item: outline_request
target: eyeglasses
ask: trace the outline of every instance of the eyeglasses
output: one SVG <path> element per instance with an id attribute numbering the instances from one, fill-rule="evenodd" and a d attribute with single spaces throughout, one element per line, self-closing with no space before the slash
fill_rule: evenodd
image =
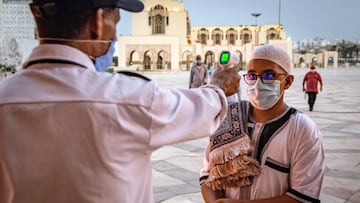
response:
<path id="1" fill-rule="evenodd" d="M 252 85 L 256 83 L 258 77 L 260 77 L 261 81 L 265 84 L 272 84 L 276 77 L 276 76 L 281 75 L 289 75 L 286 73 L 281 73 L 283 74 L 271 72 L 265 72 L 260 75 L 259 75 L 252 73 L 244 74 L 243 76 L 245 81 L 248 85 Z"/>

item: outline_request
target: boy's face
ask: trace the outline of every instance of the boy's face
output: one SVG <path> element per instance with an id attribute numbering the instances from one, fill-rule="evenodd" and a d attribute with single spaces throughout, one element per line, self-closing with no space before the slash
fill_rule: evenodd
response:
<path id="1" fill-rule="evenodd" d="M 251 73 L 257 75 L 257 77 L 261 77 L 264 73 L 274 73 L 274 80 L 278 80 L 281 82 L 280 87 L 281 93 L 286 89 L 290 87 L 292 83 L 293 77 L 292 75 L 286 73 L 286 71 L 282 69 L 279 65 L 270 61 L 261 59 L 255 59 L 250 61 L 247 67 L 247 73 L 249 74 Z"/>

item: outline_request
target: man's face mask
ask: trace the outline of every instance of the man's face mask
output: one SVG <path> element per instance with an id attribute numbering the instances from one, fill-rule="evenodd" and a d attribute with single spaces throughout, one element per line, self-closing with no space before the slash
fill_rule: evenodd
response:
<path id="1" fill-rule="evenodd" d="M 114 54 L 115 50 L 115 44 L 117 40 L 117 37 L 115 36 L 112 41 L 107 51 L 104 55 L 98 56 L 100 57 L 95 58 L 95 69 L 99 72 L 105 72 L 112 64 L 112 58 Z"/>
<path id="2" fill-rule="evenodd" d="M 54 38 L 40 38 L 40 40 L 47 40 L 62 41 L 71 42 L 90 43 L 94 42 L 97 43 L 111 43 L 106 53 L 105 54 L 98 57 L 89 56 L 90 58 L 94 60 L 95 69 L 99 72 L 103 72 L 112 65 L 112 58 L 115 51 L 115 44 L 117 41 L 117 39 L 116 34 L 112 41 L 108 40 L 100 40 L 74 39 Z"/>

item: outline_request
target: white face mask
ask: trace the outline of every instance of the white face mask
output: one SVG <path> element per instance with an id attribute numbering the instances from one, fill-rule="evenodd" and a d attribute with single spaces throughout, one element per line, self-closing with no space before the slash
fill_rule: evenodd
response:
<path id="1" fill-rule="evenodd" d="M 283 81 L 274 80 L 273 83 L 269 84 L 264 84 L 259 77 L 257 80 L 255 84 L 253 85 L 248 85 L 247 88 L 247 94 L 249 98 L 250 103 L 256 108 L 262 110 L 267 110 L 271 108 L 278 102 L 282 95 L 281 93 L 280 95 L 280 85 Z"/>

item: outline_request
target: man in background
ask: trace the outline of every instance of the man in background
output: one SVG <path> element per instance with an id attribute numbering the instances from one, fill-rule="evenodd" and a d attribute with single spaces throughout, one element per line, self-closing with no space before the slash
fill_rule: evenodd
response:
<path id="1" fill-rule="evenodd" d="M 305 74 L 302 85 L 303 87 L 303 91 L 305 91 L 308 96 L 308 99 L 309 111 L 313 111 L 313 109 L 316 99 L 318 92 L 318 86 L 320 83 L 320 91 L 322 91 L 322 89 L 323 85 L 321 76 L 316 70 L 315 66 L 312 65 L 310 68 L 310 71 Z"/>
<path id="2" fill-rule="evenodd" d="M 196 58 L 195 64 L 191 67 L 190 74 L 189 84 L 189 88 L 197 88 L 203 85 L 207 84 L 208 78 L 208 71 L 206 67 L 203 63 L 200 55 L 197 55 Z"/>

